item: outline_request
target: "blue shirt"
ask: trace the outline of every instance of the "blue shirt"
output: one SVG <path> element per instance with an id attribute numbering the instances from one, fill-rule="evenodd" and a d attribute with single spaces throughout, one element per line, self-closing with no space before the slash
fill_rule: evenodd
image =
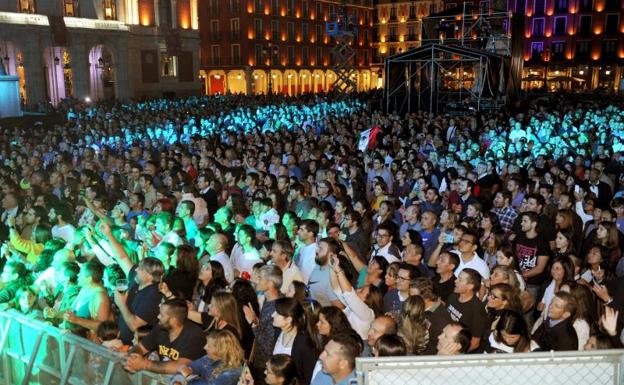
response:
<path id="1" fill-rule="evenodd" d="M 309 286 L 310 297 L 319 302 L 323 306 L 331 306 L 333 301 L 338 299 L 331 286 L 329 266 L 322 267 L 317 264 L 315 264 L 314 268 L 309 278 L 308 286 Z"/>
<path id="2" fill-rule="evenodd" d="M 350 385 L 352 380 L 354 380 L 356 379 L 355 368 L 350 374 L 339 382 L 334 385 Z"/>
<path id="3" fill-rule="evenodd" d="M 207 355 L 201 358 L 192 362 L 190 366 L 195 374 L 201 377 L 188 383 L 191 385 L 236 385 L 240 378 L 242 372 L 242 368 L 233 368 L 222 371 L 216 378 L 212 375 L 214 370 L 215 370 L 221 362 L 211 360 Z"/>

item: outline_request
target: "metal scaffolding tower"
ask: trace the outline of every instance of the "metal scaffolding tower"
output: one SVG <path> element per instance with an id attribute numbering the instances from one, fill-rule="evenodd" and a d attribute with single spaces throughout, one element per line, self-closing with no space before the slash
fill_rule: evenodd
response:
<path id="1" fill-rule="evenodd" d="M 355 60 L 356 52 L 352 47 L 358 35 L 356 15 L 348 15 L 343 0 L 343 5 L 338 8 L 338 12 L 334 14 L 330 14 L 326 26 L 326 34 L 334 38 L 335 45 L 331 52 L 331 64 L 337 78 L 333 85 L 334 92 L 346 94 L 352 92 L 357 91 L 357 83 L 355 65 Z"/>

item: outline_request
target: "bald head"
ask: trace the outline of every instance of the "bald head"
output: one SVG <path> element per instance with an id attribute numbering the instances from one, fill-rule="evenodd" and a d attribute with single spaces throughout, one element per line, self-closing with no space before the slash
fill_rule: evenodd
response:
<path id="1" fill-rule="evenodd" d="M 397 334 L 397 323 L 391 316 L 383 315 L 376 318 L 371 325 L 368 332 L 368 344 L 373 347 L 377 341 L 382 335 Z"/>
<path id="2" fill-rule="evenodd" d="M 228 240 L 226 235 L 219 233 L 215 233 L 210 237 L 209 242 L 208 252 L 214 255 L 226 249 L 228 245 Z"/>

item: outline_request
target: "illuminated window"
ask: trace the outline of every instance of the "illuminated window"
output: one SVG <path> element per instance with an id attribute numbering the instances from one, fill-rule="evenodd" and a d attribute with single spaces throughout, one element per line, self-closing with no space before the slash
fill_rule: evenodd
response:
<path id="1" fill-rule="evenodd" d="M 169 55 L 165 50 L 161 50 L 161 56 L 160 54 L 161 62 L 161 77 L 173 77 L 177 76 L 177 56 Z"/>
<path id="2" fill-rule="evenodd" d="M 69 17 L 77 17 L 77 9 L 78 7 L 77 0 L 63 0 L 63 4 L 64 16 Z"/>
<path id="3" fill-rule="evenodd" d="M 19 0 L 19 11 L 22 13 L 35 13 L 36 11 L 36 7 L 35 0 Z"/>
<path id="4" fill-rule="evenodd" d="M 254 8 L 256 13 L 263 13 L 264 9 L 264 8 L 262 0 L 255 0 L 254 4 Z"/>
<path id="5" fill-rule="evenodd" d="M 390 20 L 396 20 L 397 16 L 396 7 L 392 6 L 390 9 Z"/>
<path id="6" fill-rule="evenodd" d="M 107 20 L 115 20 L 117 19 L 116 12 L 116 0 L 104 0 L 103 3 L 104 15 L 104 19 Z"/>
<path id="7" fill-rule="evenodd" d="M 279 1 L 277 0 L 271 0 L 271 14 L 276 16 L 279 15 Z"/>
<path id="8" fill-rule="evenodd" d="M 417 17 L 416 10 L 416 6 L 414 5 L 410 5 L 409 8 L 409 18 L 411 19 L 415 19 Z"/>

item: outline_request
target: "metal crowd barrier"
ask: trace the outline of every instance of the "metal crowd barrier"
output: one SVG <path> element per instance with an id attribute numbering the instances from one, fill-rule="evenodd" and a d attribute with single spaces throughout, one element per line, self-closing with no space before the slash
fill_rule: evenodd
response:
<path id="1" fill-rule="evenodd" d="M 168 377 L 144 372 L 131 374 L 123 369 L 124 360 L 120 355 L 92 342 L 46 323 L 26 317 L 13 311 L 0 312 L 0 384 L 5 385 L 150 385 L 163 385 L 168 383 Z"/>
<path id="2" fill-rule="evenodd" d="M 624 384 L 624 350 L 556 352 L 447 356 L 421 356 L 370 358 L 357 358 L 356 363 L 356 372 L 359 385 L 481 385 L 485 384 L 496 385 L 620 385 Z"/>

